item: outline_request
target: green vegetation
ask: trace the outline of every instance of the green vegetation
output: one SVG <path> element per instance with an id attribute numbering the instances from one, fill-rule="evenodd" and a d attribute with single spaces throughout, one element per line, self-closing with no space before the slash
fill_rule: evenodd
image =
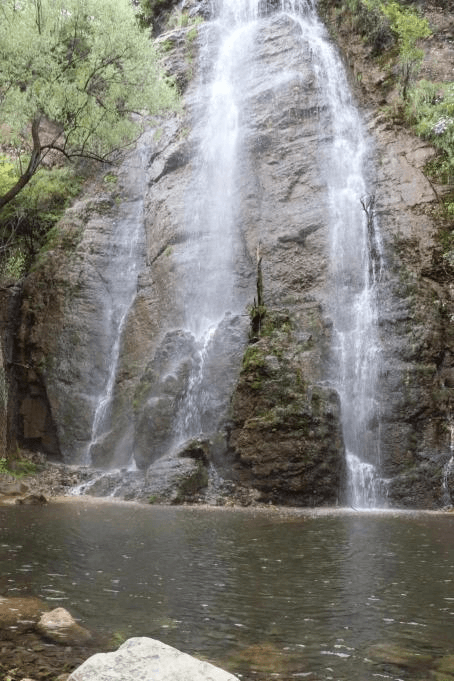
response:
<path id="1" fill-rule="evenodd" d="M 167 25 L 167 29 L 183 28 L 188 26 L 192 24 L 192 21 L 189 16 L 188 12 L 182 11 L 172 13 L 168 20 Z"/>
<path id="2" fill-rule="evenodd" d="M 152 26 L 158 15 L 163 12 L 167 13 L 171 11 L 173 3 L 172 0 L 139 0 L 138 5 L 139 5 L 138 12 L 139 21 L 142 27 L 147 27 Z"/>
<path id="3" fill-rule="evenodd" d="M 388 50 L 394 50 L 397 54 L 397 63 L 403 99 L 406 100 L 410 84 L 419 71 L 424 53 L 417 45 L 418 41 L 429 36 L 431 31 L 427 20 L 419 15 L 413 7 L 406 6 L 394 0 L 347 0 L 345 5 L 341 12 L 348 12 L 351 17 L 352 27 L 362 34 L 366 42 L 370 45 L 375 56 L 379 55 Z"/>
<path id="4" fill-rule="evenodd" d="M 82 179 L 69 167 L 55 167 L 50 169 L 43 169 L 33 177 L 16 198 L 7 204 L 0 213 L 0 256 L 1 260 L 0 273 L 4 278 L 18 280 L 29 268 L 36 255 L 48 240 L 55 229 L 55 225 L 62 215 L 69 202 L 78 194 L 82 185 Z M 0 158 L 0 195 L 12 184 L 19 179 L 20 171 L 15 163 L 3 154 Z"/>
<path id="5" fill-rule="evenodd" d="M 414 130 L 421 136 L 428 140 L 436 148 L 440 151 L 440 155 L 431 167 L 432 171 L 445 183 L 452 183 L 454 179 L 454 82 L 446 83 L 436 83 L 425 80 L 421 80 L 410 90 L 406 110 L 407 120 L 414 126 Z M 448 211 L 454 218 L 454 202 L 448 206 Z"/>
<path id="6" fill-rule="evenodd" d="M 122 631 L 117 631 L 112 634 L 111 641 L 111 647 L 116 648 L 120 646 L 127 640 L 128 636 L 127 634 L 126 634 Z"/>
<path id="7" fill-rule="evenodd" d="M 0 156 L 0 276 L 19 280 L 28 269 L 69 202 L 79 193 L 82 181 L 69 162 L 80 158 L 98 161 L 113 161 L 121 149 L 133 142 L 140 133 L 143 116 L 177 104 L 176 90 L 160 69 L 158 56 L 146 30 L 140 27 L 137 12 L 129 0 L 26 0 L 21 2 L 6 0 L 1 5 L 0 40 L 0 142 L 3 152 Z M 103 180 L 108 184 L 116 183 L 116 174 L 108 173 Z"/>
<path id="8" fill-rule="evenodd" d="M 417 40 L 428 37 L 431 33 L 427 20 L 419 16 L 416 11 L 412 8 L 402 6 L 393 0 L 388 2 L 382 2 L 379 0 L 369 0 L 369 2 L 377 2 L 381 10 L 388 21 L 392 32 L 396 35 L 399 52 L 398 57 L 403 100 L 407 99 L 408 88 L 411 82 L 419 71 L 424 55 L 423 50 L 417 47 Z"/>
<path id="9" fill-rule="evenodd" d="M 434 82 L 424 79 L 416 81 L 424 56 L 424 40 L 431 35 L 431 29 L 427 20 L 415 6 L 401 0 L 340 0 L 335 12 L 338 21 L 360 34 L 371 49 L 371 55 L 381 67 L 389 72 L 383 84 L 386 89 L 397 80 L 400 86 L 400 97 L 384 110 L 396 122 L 411 126 L 414 132 L 434 146 L 439 154 L 426 165 L 426 174 L 438 183 L 452 185 L 454 181 L 454 82 Z M 440 217 L 443 222 L 445 231 L 454 218 L 454 193 L 440 201 Z M 444 251 L 445 265 L 454 266 L 454 251 L 451 243 Z"/>
<path id="10" fill-rule="evenodd" d="M 255 345 L 250 345 L 247 349 L 243 357 L 242 369 L 244 372 L 254 370 L 261 368 L 265 366 L 265 358 L 263 353 L 263 349 L 258 347 Z"/>
<path id="11" fill-rule="evenodd" d="M 198 27 L 203 21 L 202 17 L 198 16 L 191 19 L 190 22 L 191 29 L 188 32 L 186 38 L 189 43 L 193 43 L 197 37 L 198 35 Z"/>
<path id="12" fill-rule="evenodd" d="M 18 3 L 11 0 L 2 3 L 2 19 L 0 25 L 0 97 L 1 135 L 11 157 L 18 160 L 15 170 L 18 176 L 0 197 L 0 209 L 10 202 L 28 183 L 50 154 L 58 154 L 65 159 L 88 158 L 100 161 L 111 160 L 115 152 L 134 141 L 139 131 L 138 125 L 131 115 L 145 112 L 152 113 L 176 103 L 176 91 L 160 70 L 156 53 L 146 31 L 141 29 L 132 4 L 127 0 L 29 0 Z"/>
<path id="13" fill-rule="evenodd" d="M 0 458 L 0 474 L 7 474 L 17 479 L 20 479 L 29 475 L 35 474 L 37 470 L 36 464 L 33 463 L 25 459 L 20 460 L 9 461 L 5 458 Z"/>

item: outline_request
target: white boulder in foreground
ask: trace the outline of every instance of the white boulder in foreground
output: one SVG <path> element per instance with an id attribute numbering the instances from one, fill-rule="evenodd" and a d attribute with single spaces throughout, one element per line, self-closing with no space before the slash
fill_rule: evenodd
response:
<path id="1" fill-rule="evenodd" d="M 197 659 L 157 640 L 144 637 L 128 639 L 116 652 L 95 654 L 87 660 L 70 675 L 68 681 L 239 681 L 235 676 L 209 663 Z"/>

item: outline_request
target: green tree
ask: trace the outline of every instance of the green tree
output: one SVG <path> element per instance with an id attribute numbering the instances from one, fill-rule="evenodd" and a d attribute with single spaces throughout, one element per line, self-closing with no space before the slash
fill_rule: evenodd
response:
<path id="1" fill-rule="evenodd" d="M 389 19 L 391 29 L 397 37 L 399 49 L 399 63 L 401 75 L 402 89 L 403 100 L 407 100 L 408 89 L 411 82 L 418 72 L 425 52 L 417 47 L 417 41 L 431 35 L 431 31 L 426 19 L 420 16 L 411 8 L 403 7 L 397 2 L 393 0 L 381 4 L 383 13 Z"/>
<path id="2" fill-rule="evenodd" d="M 146 32 L 140 28 L 131 0 L 0 0 L 0 141 L 11 156 L 19 160 L 19 175 L 8 190 L 0 195 L 0 210 L 18 195 L 41 166 L 50 152 L 57 152 L 68 159 L 82 157 L 103 161 L 110 160 L 115 152 L 135 139 L 142 114 L 151 113 L 176 104 L 176 93 L 171 83 L 162 73 L 155 50 Z"/>

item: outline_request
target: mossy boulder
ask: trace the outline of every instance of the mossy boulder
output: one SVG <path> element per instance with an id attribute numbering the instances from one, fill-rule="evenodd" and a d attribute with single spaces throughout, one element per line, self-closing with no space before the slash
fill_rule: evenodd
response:
<path id="1" fill-rule="evenodd" d="M 260 340 L 248 347 L 244 355 L 242 372 L 232 402 L 234 427 L 231 434 L 230 443 L 236 457 L 236 471 L 242 483 L 260 490 L 263 501 L 307 505 L 334 504 L 338 502 L 344 471 L 343 445 L 340 422 L 339 400 L 336 392 L 329 388 L 310 382 L 304 372 L 304 354 L 308 352 L 307 344 L 301 343 L 290 316 L 280 311 L 270 311 L 264 320 Z"/>

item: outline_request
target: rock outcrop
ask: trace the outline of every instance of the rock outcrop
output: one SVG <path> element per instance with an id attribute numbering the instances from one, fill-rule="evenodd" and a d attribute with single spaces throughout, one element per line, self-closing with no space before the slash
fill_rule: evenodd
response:
<path id="1" fill-rule="evenodd" d="M 42 614 L 37 624 L 37 628 L 38 632 L 48 639 L 69 645 L 81 645 L 90 640 L 91 636 L 90 632 L 77 623 L 70 613 L 65 609 L 60 607 L 48 612 Z"/>
<path id="2" fill-rule="evenodd" d="M 352 86 L 363 107 L 374 147 L 376 218 L 381 234 L 386 266 L 379 304 L 379 320 L 383 367 L 379 385 L 383 475 L 388 478 L 390 503 L 399 506 L 432 508 L 453 504 L 454 486 L 442 483 L 452 454 L 453 374 L 453 314 L 454 310 L 453 283 L 454 270 L 445 256 L 453 224 L 442 210 L 443 197 L 450 191 L 449 186 L 438 184 L 425 173 L 426 164 L 434 159 L 435 151 L 431 146 L 405 129 L 398 114 L 398 88 L 388 76 L 380 61 L 374 58 L 373 46 L 354 31 L 346 13 L 345 20 L 337 12 L 333 2 L 322 2 L 322 11 L 344 54 L 352 75 Z M 428 19 L 433 33 L 422 45 L 425 54 L 418 77 L 440 82 L 452 81 L 454 53 L 450 39 L 452 35 L 451 13 L 437 4 L 426 2 L 423 7 L 424 16 Z"/>
<path id="3" fill-rule="evenodd" d="M 185 93 L 183 110 L 165 120 L 152 122 L 153 129 L 121 167 L 115 183 L 101 182 L 67 212 L 56 247 L 43 255 L 24 285 L 21 319 L 14 360 L 19 387 L 17 427 L 20 442 L 67 461 L 125 470 L 133 463 L 141 470 L 136 476 L 153 482 L 153 468 L 194 475 L 198 495 L 209 463 L 214 463 L 238 484 L 257 490 L 258 498 L 283 503 L 320 504 L 341 502 L 344 472 L 339 400 L 325 380 L 332 336 L 328 263 L 327 200 L 319 162 L 329 138 L 330 122 L 307 45 L 301 44 L 301 26 L 287 14 L 270 14 L 257 29 L 254 54 L 241 82 L 243 128 L 236 197 L 241 233 L 236 236 L 233 281 L 236 305 L 217 327 L 207 355 L 185 323 L 185 313 L 192 294 L 190 255 L 204 234 L 190 234 L 183 228 L 193 194 L 196 140 L 189 134 L 204 105 L 197 98 L 197 82 L 205 78 L 207 66 L 203 60 L 195 72 L 200 42 L 217 41 L 213 26 L 179 28 L 161 37 L 169 64 Z M 376 161 L 369 170 L 375 195 L 375 218 L 382 236 L 385 271 L 380 287 L 379 326 L 382 345 L 379 401 L 381 456 L 391 504 L 418 507 L 440 507 L 451 493 L 443 487 L 443 472 L 451 455 L 451 416 L 454 412 L 454 357 L 452 272 L 441 252 L 436 211 L 438 190 L 421 172 L 433 150 L 410 134 L 393 128 L 380 111 L 364 110 Z M 108 260 L 115 259 L 115 229 L 124 213 L 137 208 L 143 199 L 142 255 L 138 260 L 137 290 L 123 320 L 110 402 L 98 432 L 93 436 L 94 415 L 107 385 L 119 322 L 109 307 Z M 204 463 L 177 454 L 185 439 L 181 406 L 196 391 L 204 406 L 193 429 L 211 444 Z M 270 329 L 248 347 L 248 309 L 255 295 L 256 253 L 259 246 L 263 266 L 264 298 Z M 147 171 L 143 197 L 132 170 L 141 163 Z M 202 361 L 209 366 L 204 378 L 197 378 Z M 152 483 L 145 488 L 155 496 Z"/>
<path id="4" fill-rule="evenodd" d="M 68 681 L 135 681 L 142 679 L 152 678 L 156 681 L 181 681 L 185 679 L 193 681 L 239 681 L 236 677 L 207 662 L 199 660 L 159 641 L 148 638 L 143 637 L 129 639 L 114 653 L 100 653 L 92 656 L 70 675 Z"/>
<path id="5" fill-rule="evenodd" d="M 235 470 L 242 485 L 258 489 L 262 501 L 306 506 L 337 505 L 342 499 L 345 461 L 340 423 L 340 408 L 338 395 L 334 390 L 308 382 L 313 343 L 311 333 L 297 335 L 287 314 L 269 311 L 263 321 L 263 336 L 255 343 L 250 345 L 244 357 L 241 376 L 233 397 L 232 426 L 230 443 L 235 455 Z"/>

